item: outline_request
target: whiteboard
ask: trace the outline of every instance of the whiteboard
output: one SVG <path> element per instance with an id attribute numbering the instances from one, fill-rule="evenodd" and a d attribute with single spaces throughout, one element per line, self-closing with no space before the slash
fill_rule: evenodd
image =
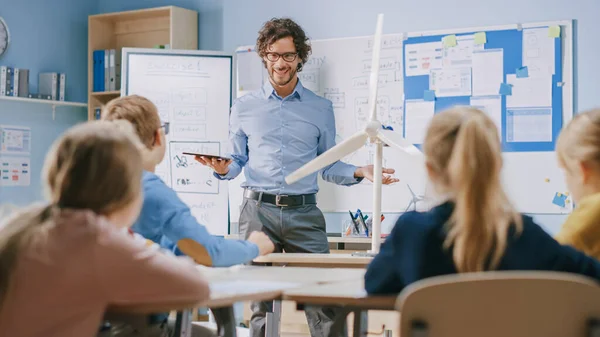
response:
<path id="1" fill-rule="evenodd" d="M 299 76 L 304 86 L 331 100 L 334 106 L 338 142 L 353 133 L 364 124 L 365 117 L 361 108 L 367 96 L 369 62 L 372 37 L 359 37 L 311 41 L 313 51 L 308 62 Z M 403 42 L 408 37 L 430 36 L 560 25 L 562 32 L 563 124 L 567 123 L 573 116 L 573 64 L 572 21 L 557 21 L 507 25 L 385 35 L 382 44 L 378 99 L 379 118 L 385 124 L 402 130 L 404 91 L 402 58 Z M 566 193 L 567 189 L 553 152 L 511 152 L 503 154 L 504 166 L 502 174 L 503 184 L 513 203 L 520 212 L 539 214 L 563 214 L 571 211 L 572 204 L 565 208 L 552 204 L 554 193 Z M 395 169 L 400 182 L 391 186 L 383 186 L 382 212 L 403 212 L 410 201 L 411 196 L 407 184 L 419 195 L 430 195 L 423 163 L 418 162 L 400 152 L 390 148 L 385 148 L 383 166 Z M 338 186 L 319 180 L 318 206 L 325 212 L 345 212 L 359 208 L 364 211 L 372 211 L 372 184 L 366 181 L 351 187 Z M 252 46 L 243 46 L 236 50 L 238 78 L 244 81 L 235 83 L 238 97 L 261 86 L 267 78 L 261 70 L 262 65 Z M 356 165 L 371 164 L 372 148 L 366 148 L 343 160 Z M 241 204 L 241 184 L 243 177 L 239 178 L 229 185 L 232 206 Z M 237 207 L 232 207 L 232 220 L 238 217 Z"/>
<path id="2" fill-rule="evenodd" d="M 233 55 L 202 51 L 167 50 L 124 48 L 122 64 L 122 95 L 140 95 L 149 99 L 157 106 L 161 121 L 170 123 L 170 131 L 166 138 L 167 144 L 165 158 L 156 169 L 156 174 L 177 193 L 181 200 L 190 207 L 192 215 L 214 235 L 224 235 L 229 233 L 228 218 L 228 191 L 227 182 L 216 179 L 210 169 L 196 162 L 191 156 L 183 155 L 182 152 L 200 152 L 210 154 L 222 154 L 228 141 L 229 111 L 232 99 Z"/>

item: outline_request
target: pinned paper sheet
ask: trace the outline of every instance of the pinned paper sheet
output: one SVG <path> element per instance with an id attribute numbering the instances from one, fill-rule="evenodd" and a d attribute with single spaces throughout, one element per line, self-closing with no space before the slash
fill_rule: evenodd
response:
<path id="1" fill-rule="evenodd" d="M 500 96 L 501 95 L 512 95 L 512 85 L 504 83 L 501 83 L 499 91 Z"/>
<path id="2" fill-rule="evenodd" d="M 516 69 L 516 74 L 517 78 L 525 78 L 529 77 L 528 67 L 526 66 L 519 68 Z"/>
<path id="3" fill-rule="evenodd" d="M 556 193 L 553 199 L 552 203 L 563 208 L 566 207 L 567 200 L 568 196 L 560 193 L 561 192 L 556 192 Z"/>
<path id="4" fill-rule="evenodd" d="M 427 101 L 435 101 L 435 91 L 433 90 L 425 90 L 424 93 L 424 100 Z"/>
<path id="5" fill-rule="evenodd" d="M 487 39 L 486 34 L 485 32 L 479 32 L 474 34 L 474 41 L 475 45 L 481 45 L 487 43 Z"/>
<path id="6" fill-rule="evenodd" d="M 457 44 L 457 40 L 456 35 L 449 35 L 442 38 L 442 42 L 444 46 L 445 47 L 447 48 L 456 46 Z"/>
<path id="7" fill-rule="evenodd" d="M 550 26 L 548 30 L 548 37 L 555 38 L 561 37 L 560 36 L 560 26 Z"/>

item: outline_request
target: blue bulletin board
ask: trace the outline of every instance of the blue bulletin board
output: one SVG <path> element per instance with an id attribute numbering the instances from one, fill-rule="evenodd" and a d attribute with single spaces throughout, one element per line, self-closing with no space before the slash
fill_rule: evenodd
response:
<path id="1" fill-rule="evenodd" d="M 430 84 L 432 72 L 441 71 L 447 67 L 470 68 L 467 60 L 458 60 L 454 65 L 448 56 L 453 49 L 470 45 L 474 48 L 473 55 L 477 53 L 498 52 L 502 54 L 502 64 L 489 63 L 486 67 L 503 67 L 496 72 L 502 74 L 501 82 L 496 84 L 497 92 L 489 92 L 491 98 L 500 100 L 501 114 L 499 119 L 503 152 L 527 152 L 554 151 L 556 139 L 563 124 L 563 88 L 562 49 L 560 32 L 556 37 L 556 26 L 536 26 L 525 28 L 521 27 L 499 30 L 479 30 L 454 34 L 446 34 L 408 37 L 404 42 L 404 93 L 406 101 L 417 100 L 434 101 L 434 114 L 456 105 L 477 105 L 470 103 L 474 97 L 477 102 L 481 96 L 476 94 L 473 80 L 476 70 L 473 58 L 471 77 L 464 74 L 465 80 L 471 81 L 471 92 L 461 90 L 455 95 L 439 97 L 435 91 L 435 98 Z M 507 106 L 507 101 L 512 99 L 517 85 L 510 86 L 507 80 L 512 77 L 513 83 L 516 77 L 520 89 L 524 85 L 529 87 L 519 91 L 520 101 L 518 108 Z M 524 59 L 530 60 L 536 58 L 543 58 L 548 62 L 554 59 L 552 67 L 531 69 L 533 64 L 525 64 Z M 522 90 L 535 90 L 533 95 L 538 94 L 542 105 L 531 96 L 531 106 L 527 106 L 527 94 Z M 421 69 L 411 72 L 412 61 L 416 58 L 422 57 Z M 531 47 L 533 42 L 545 45 L 538 50 Z M 435 46 L 436 42 L 439 46 L 435 52 L 422 47 Z M 410 124 L 405 122 L 403 130 L 406 136 Z M 531 122 L 537 122 L 534 129 L 527 127 Z M 494 69 L 481 69 L 478 73 L 489 71 L 493 73 Z M 535 84 L 543 84 L 544 90 L 536 88 Z M 430 56 L 428 66 L 425 56 Z M 424 73 L 427 67 L 430 73 Z M 405 104 L 405 121 L 407 109 Z M 524 35 L 527 40 L 524 45 Z M 419 55 L 420 50 L 426 50 Z M 507 85 L 512 88 L 507 90 Z"/>

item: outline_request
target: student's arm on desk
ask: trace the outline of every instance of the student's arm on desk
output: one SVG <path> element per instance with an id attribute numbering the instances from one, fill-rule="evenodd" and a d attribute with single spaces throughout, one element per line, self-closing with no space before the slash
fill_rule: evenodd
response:
<path id="1" fill-rule="evenodd" d="M 223 267 L 246 263 L 259 256 L 259 249 L 257 245 L 248 241 L 228 240 L 222 237 L 213 236 L 207 231 L 206 227 L 197 222 L 196 218 L 192 215 L 189 207 L 181 201 L 175 192 L 167 186 L 163 184 L 161 190 L 156 190 L 150 195 L 146 195 L 146 199 L 155 199 L 147 201 L 154 203 L 161 213 L 159 218 L 162 225 L 163 234 L 171 241 L 179 245 L 181 241 L 188 242 L 192 241 L 200 245 L 208 254 L 210 258 L 212 267 Z M 189 251 L 181 251 L 198 261 L 204 261 L 206 256 L 195 256 Z"/>
<path id="2" fill-rule="evenodd" d="M 148 247 L 145 240 L 140 240 L 107 224 L 100 231 L 94 247 L 94 253 L 97 277 L 100 288 L 106 298 L 111 310 L 118 311 L 149 313 L 187 308 L 195 305 L 209 298 L 209 288 L 207 282 L 196 268 L 195 264 L 188 257 L 177 257 L 171 254 L 167 254 L 160 250 L 158 246 Z"/>

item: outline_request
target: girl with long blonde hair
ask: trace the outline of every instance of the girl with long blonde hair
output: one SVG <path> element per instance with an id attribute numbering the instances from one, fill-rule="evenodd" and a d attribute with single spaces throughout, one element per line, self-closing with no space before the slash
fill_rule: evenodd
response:
<path id="1" fill-rule="evenodd" d="M 490 270 L 553 270 L 584 274 L 600 280 L 600 263 L 570 247 L 562 246 L 550 236 L 529 217 L 521 215 L 514 209 L 502 186 L 501 178 L 502 158 L 500 138 L 495 123 L 483 112 L 473 107 L 455 107 L 434 116 L 428 128 L 423 145 L 427 174 L 437 193 L 446 196 L 446 201 L 426 212 L 407 212 L 400 217 L 391 233 L 368 268 L 365 278 L 365 288 L 370 293 L 398 293 L 406 286 L 425 277 L 456 273 L 479 272 Z"/>

